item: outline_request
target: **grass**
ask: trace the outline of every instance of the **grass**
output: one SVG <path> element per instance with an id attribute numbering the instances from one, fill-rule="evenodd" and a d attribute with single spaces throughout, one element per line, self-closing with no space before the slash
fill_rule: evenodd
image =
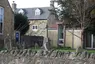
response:
<path id="1" fill-rule="evenodd" d="M 64 50 L 56 49 L 56 51 L 67 52 L 75 52 L 75 50 Z"/>
<path id="2" fill-rule="evenodd" d="M 69 47 L 58 47 L 60 48 L 56 47 L 52 48 L 58 51 L 65 52 L 76 52 L 76 50 Z M 87 50 L 83 49 L 83 51 L 87 51 L 89 53 L 95 53 L 95 50 Z"/>
<path id="3" fill-rule="evenodd" d="M 66 52 L 76 52 L 76 50 L 71 49 L 73 50 L 63 50 L 65 49 L 61 50 L 63 49 L 59 50 L 61 49 L 56 49 L 57 51 Z M 95 50 L 84 50 L 82 51 L 87 51 L 89 53 L 95 53 Z"/>
<path id="4" fill-rule="evenodd" d="M 95 53 L 95 50 L 87 50 L 88 53 Z"/>
<path id="5" fill-rule="evenodd" d="M 53 47 L 53 49 L 57 50 L 55 51 L 67 52 L 75 52 L 75 50 L 70 48 L 71 47 Z"/>
<path id="6" fill-rule="evenodd" d="M 54 47 L 51 49 L 57 50 L 55 51 L 67 52 L 76 52 L 76 50 L 69 47 Z M 42 49 L 39 47 L 33 47 L 29 49 L 33 50 L 31 51 L 37 51 Z M 95 53 L 95 50 L 85 50 L 85 49 L 82 51 L 87 51 L 89 53 Z M 0 51 L 3 50 L 7 50 L 3 48 L 4 49 L 0 49 Z"/>
<path id="7" fill-rule="evenodd" d="M 76 50 L 69 47 L 54 47 L 51 49 L 57 50 L 55 51 L 67 52 L 76 52 Z M 37 51 L 41 49 L 42 48 L 36 47 L 31 48 L 32 51 Z M 89 53 L 95 53 L 95 50 L 87 50 L 83 49 L 83 51 L 87 51 Z"/>
<path id="8" fill-rule="evenodd" d="M 67 50 L 63 49 L 64 50 L 60 49 L 56 49 L 57 51 L 66 52 L 76 52 L 76 50 L 72 49 L 70 50 L 69 48 L 68 50 L 66 49 Z M 95 50 L 85 50 L 85 49 L 82 51 L 87 51 L 89 53 L 95 53 Z"/>
<path id="9" fill-rule="evenodd" d="M 8 50 L 5 48 L 0 48 L 0 51 L 4 50 Z"/>
<path id="10" fill-rule="evenodd" d="M 31 47 L 33 48 L 29 48 L 33 51 L 37 51 L 41 49 L 42 48 L 36 47 Z"/>

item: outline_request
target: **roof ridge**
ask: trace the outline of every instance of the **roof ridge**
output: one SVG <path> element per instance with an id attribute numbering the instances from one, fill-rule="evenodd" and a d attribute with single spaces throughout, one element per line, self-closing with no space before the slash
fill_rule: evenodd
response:
<path id="1" fill-rule="evenodd" d="M 40 8 L 51 8 L 49 7 L 30 7 L 32 8 L 28 7 L 30 8 L 16 8 L 19 9 L 29 9 Z"/>

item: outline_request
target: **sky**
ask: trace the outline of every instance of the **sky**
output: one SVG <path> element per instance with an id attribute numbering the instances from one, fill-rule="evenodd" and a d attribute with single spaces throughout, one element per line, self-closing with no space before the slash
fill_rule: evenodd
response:
<path id="1" fill-rule="evenodd" d="M 50 5 L 50 0 L 13 0 L 8 0 L 10 4 L 11 5 L 13 1 L 15 1 L 16 5 L 17 3 L 17 8 L 25 8 L 38 7 L 49 7 Z"/>

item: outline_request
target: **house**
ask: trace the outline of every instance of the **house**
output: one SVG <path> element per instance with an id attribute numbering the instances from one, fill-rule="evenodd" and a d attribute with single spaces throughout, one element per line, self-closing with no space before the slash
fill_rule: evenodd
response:
<path id="1" fill-rule="evenodd" d="M 49 9 L 54 9 L 54 2 L 58 1 L 56 0 L 51 0 L 50 3 L 50 7 L 45 7 L 29 8 L 22 8 L 18 9 L 17 10 L 16 5 L 14 2 L 13 5 L 14 3 L 13 8 L 14 12 L 16 12 L 27 15 L 28 18 L 30 23 L 30 27 L 27 33 L 26 34 L 26 35 L 35 36 L 40 36 L 49 37 L 50 41 L 53 46 L 64 46 L 69 47 L 76 48 L 80 46 L 86 48 L 94 49 L 95 47 L 94 38 L 95 38 L 94 34 L 90 33 L 89 31 L 83 34 L 84 43 L 81 42 L 81 38 L 82 32 L 81 34 L 81 29 L 78 29 L 80 28 L 74 30 L 70 29 L 66 29 L 63 22 L 60 21 L 56 19 L 56 17 L 49 12 Z M 90 0 L 88 1 L 92 1 L 88 3 L 90 3 L 91 6 L 92 4 L 91 2 L 94 2 L 95 0 Z M 48 30 L 47 28 L 48 26 Z M 74 34 L 76 35 L 73 35 Z"/>
<path id="2" fill-rule="evenodd" d="M 10 49 L 13 43 L 14 39 L 14 14 L 12 10 L 8 1 L 9 0 L 0 0 L 0 48 L 4 47 L 8 49 Z"/>
<path id="3" fill-rule="evenodd" d="M 22 8 L 18 9 L 18 13 L 20 13 L 24 14 L 28 17 L 29 23 L 30 24 L 28 32 L 27 31 L 26 35 L 33 36 L 40 36 L 47 37 L 47 20 L 49 13 L 48 9 L 50 8 L 48 7 L 44 7 L 40 8 Z"/>
<path id="4" fill-rule="evenodd" d="M 47 25 L 47 19 L 49 15 L 49 10 L 48 12 L 49 7 L 43 7 L 29 8 L 16 8 L 16 3 L 14 2 L 13 1 L 12 8 L 15 13 L 20 13 L 27 16 L 29 21 L 29 26 L 30 24 L 29 29 L 26 34 L 26 35 L 33 36 L 42 36 L 47 37 L 47 27 L 46 29 Z"/>
<path id="5" fill-rule="evenodd" d="M 51 21 L 53 20 L 50 20 L 54 18 L 54 16 L 50 15 L 50 10 L 49 12 L 50 7 L 42 7 L 28 8 L 16 8 L 16 4 L 17 3 L 13 2 L 12 6 L 15 13 L 20 13 L 26 15 L 28 17 L 29 23 L 30 24 L 29 29 L 25 35 L 32 36 L 38 36 L 49 37 L 51 43 L 55 46 L 57 46 L 57 33 L 58 35 L 57 28 L 58 30 L 57 25 L 57 23 L 56 25 L 55 20 Z"/>
<path id="6" fill-rule="evenodd" d="M 86 33 L 82 36 L 86 36 L 82 38 L 86 39 L 85 40 L 84 39 L 85 43 L 82 43 L 81 40 L 81 36 L 82 32 L 81 34 L 81 29 L 76 29 L 74 30 L 70 29 L 66 29 L 63 22 L 62 22 L 57 19 L 56 18 L 56 17 L 49 12 L 49 10 L 54 8 L 54 2 L 56 2 L 56 0 L 54 1 L 55 0 L 51 0 L 50 3 L 50 7 L 44 7 L 28 8 L 23 8 L 17 9 L 16 7 L 16 3 L 13 2 L 13 3 L 12 7 L 14 12 L 17 13 L 25 14 L 27 16 L 30 23 L 30 25 L 29 29 L 26 34 L 26 35 L 33 36 L 39 36 L 48 37 L 50 39 L 50 43 L 55 47 L 60 46 L 64 46 L 68 47 L 77 48 L 78 46 L 82 46 L 88 48 L 89 44 L 90 45 L 93 47 L 94 43 L 93 40 L 94 42 L 93 38 L 94 40 L 94 36 L 88 33 Z M 92 40 L 93 43 L 91 43 Z M 48 26 L 48 30 L 47 28 Z M 88 40 L 89 42 L 87 42 Z M 74 34 L 76 35 L 73 35 Z M 90 35 L 87 35 L 88 34 Z"/>

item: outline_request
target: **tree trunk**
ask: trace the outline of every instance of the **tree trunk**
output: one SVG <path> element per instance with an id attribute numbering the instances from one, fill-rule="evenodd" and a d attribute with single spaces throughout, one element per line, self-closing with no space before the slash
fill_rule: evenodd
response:
<path id="1" fill-rule="evenodd" d="M 81 23 L 81 48 L 83 48 L 83 32 L 84 30 L 83 23 Z M 84 22 L 84 21 L 83 20 L 83 22 Z"/>
<path id="2" fill-rule="evenodd" d="M 64 24 L 63 36 L 64 42 L 64 48 L 66 45 L 66 28 Z"/>
<path id="3" fill-rule="evenodd" d="M 72 34 L 72 47 L 74 50 L 74 29 L 73 27 Z"/>

